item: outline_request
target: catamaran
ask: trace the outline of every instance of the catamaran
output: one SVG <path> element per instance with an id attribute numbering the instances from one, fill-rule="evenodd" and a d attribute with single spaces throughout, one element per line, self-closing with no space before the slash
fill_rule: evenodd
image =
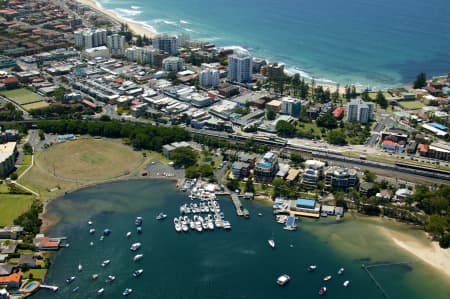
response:
<path id="1" fill-rule="evenodd" d="M 131 294 L 133 290 L 129 288 L 127 288 L 123 291 L 122 295 L 123 293 L 123 296 L 127 296 Z"/>
<path id="2" fill-rule="evenodd" d="M 131 251 L 136 251 L 141 247 L 141 243 L 139 242 L 135 243 L 133 243 L 130 248 Z"/>

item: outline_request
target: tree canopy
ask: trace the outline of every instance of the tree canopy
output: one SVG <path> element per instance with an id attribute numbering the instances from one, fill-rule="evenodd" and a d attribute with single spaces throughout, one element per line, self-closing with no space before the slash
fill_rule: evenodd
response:
<path id="1" fill-rule="evenodd" d="M 295 135 L 296 129 L 294 125 L 288 122 L 283 120 L 279 120 L 276 125 L 276 129 L 279 136 L 286 137 L 291 137 Z"/>
<path id="2" fill-rule="evenodd" d="M 345 145 L 347 144 L 345 132 L 341 129 L 334 129 L 330 131 L 329 131 L 327 135 L 327 139 L 331 144 L 340 145 Z"/>
<path id="3" fill-rule="evenodd" d="M 420 72 L 422 73 L 418 74 L 416 78 L 413 83 L 413 88 L 416 89 L 422 88 L 426 86 L 427 82 L 426 81 L 426 74 L 424 72 Z"/>
<path id="4" fill-rule="evenodd" d="M 192 148 L 188 147 L 179 147 L 172 151 L 170 156 L 176 166 L 181 167 L 179 166 L 189 167 L 195 165 L 197 160 L 197 154 Z"/>
<path id="5" fill-rule="evenodd" d="M 333 129 L 338 127 L 337 120 L 336 120 L 331 113 L 326 113 L 318 118 L 316 121 L 317 126 L 322 127 L 329 129 Z"/>

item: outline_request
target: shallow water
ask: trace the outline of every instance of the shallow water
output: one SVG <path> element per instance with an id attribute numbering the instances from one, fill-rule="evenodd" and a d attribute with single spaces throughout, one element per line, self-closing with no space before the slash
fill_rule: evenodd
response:
<path id="1" fill-rule="evenodd" d="M 49 206 L 49 212 L 61 216 L 61 222 L 50 231 L 53 236 L 68 235 L 70 247 L 55 253 L 46 283 L 61 286 L 57 294 L 42 290 L 34 298 L 95 298 L 97 289 L 105 287 L 105 298 L 121 298 L 123 289 L 128 287 L 134 290 L 130 298 L 315 298 L 321 286 L 328 285 L 328 298 L 385 298 L 361 267 L 362 263 L 366 264 L 382 262 L 410 262 L 408 265 L 373 268 L 371 272 L 391 298 L 432 298 L 449 298 L 450 288 L 438 273 L 395 246 L 380 233 L 376 225 L 364 219 L 349 217 L 339 224 L 330 218 L 325 220 L 301 220 L 297 232 L 286 232 L 274 221 L 268 206 L 258 202 L 244 202 L 252 215 L 251 219 L 236 218 L 230 199 L 220 198 L 221 207 L 232 226 L 232 231 L 175 233 L 172 218 L 178 215 L 179 206 L 188 201 L 187 194 L 175 191 L 174 182 L 142 180 L 111 183 L 83 189 L 55 201 Z M 139 252 L 144 254 L 144 258 L 135 264 L 132 260 L 134 253 L 129 250 L 130 244 L 138 241 L 143 244 Z M 143 235 L 135 235 L 134 220 L 137 215 L 144 216 Z M 276 285 L 275 280 L 282 273 L 290 274 L 292 281 L 283 288 Z M 113 231 L 104 241 L 99 241 L 100 233 L 106 227 Z M 161 210 L 170 216 L 162 222 L 153 219 Z M 97 231 L 95 235 L 89 235 L 87 220 L 92 220 Z M 136 279 L 130 275 L 136 268 L 144 268 L 144 274 Z M 307 265 L 318 264 L 318 270 L 312 274 L 306 271 Z M 115 275 L 117 280 L 110 285 L 104 282 L 107 275 Z M 276 248 L 271 250 L 266 241 L 272 237 L 276 240 Z M 70 286 L 65 283 L 65 279 L 71 276 L 78 276 Z M 110 258 L 111 264 L 104 268 L 100 267 L 101 262 Z M 328 274 L 333 275 L 333 279 L 326 283 L 321 279 Z M 335 274 L 340 267 L 346 267 L 342 277 Z M 99 280 L 93 282 L 90 277 L 94 273 L 100 274 Z M 351 285 L 347 288 L 342 287 L 343 280 L 351 280 Z M 134 231 L 129 241 L 125 236 L 127 231 Z M 77 272 L 77 266 L 80 262 L 83 266 L 83 272 Z M 77 293 L 71 293 L 76 286 L 81 287 Z M 264 213 L 262 217 L 256 216 L 258 212 Z M 95 246 L 88 246 L 92 240 Z"/>

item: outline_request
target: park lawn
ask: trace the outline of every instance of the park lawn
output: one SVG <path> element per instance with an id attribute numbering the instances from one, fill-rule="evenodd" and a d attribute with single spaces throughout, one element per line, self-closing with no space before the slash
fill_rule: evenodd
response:
<path id="1" fill-rule="evenodd" d="M 406 109 L 410 109 L 415 110 L 420 109 L 424 107 L 424 104 L 418 101 L 402 101 L 398 104 Z"/>
<path id="2" fill-rule="evenodd" d="M 147 152 L 147 158 L 144 159 L 142 152 L 133 150 L 132 148 L 124 144 L 119 140 L 106 139 L 102 138 L 97 139 L 93 138 L 83 138 L 76 140 L 55 144 L 44 150 L 35 153 L 35 164 L 19 181 L 19 182 L 40 194 L 40 199 L 43 201 L 62 195 L 66 192 L 74 190 L 89 184 L 103 182 L 121 177 L 140 173 L 147 162 L 149 162 L 153 159 L 158 160 L 160 155 L 153 152 Z"/>
<path id="3" fill-rule="evenodd" d="M 46 101 L 37 101 L 39 102 L 35 102 L 27 104 L 22 105 L 23 108 L 28 111 L 37 109 L 46 108 L 50 106 Z"/>
<path id="4" fill-rule="evenodd" d="M 0 226 L 12 225 L 14 220 L 19 216 L 27 211 L 30 207 L 33 201 L 34 196 L 30 195 L 16 194 L 0 194 Z"/>
<path id="5" fill-rule="evenodd" d="M 320 136 L 322 135 L 321 131 L 322 129 L 320 128 L 314 123 L 299 122 L 299 125 L 296 127 L 305 131 L 310 131 L 312 128 L 314 136 L 315 135 L 319 135 Z"/>
<path id="6" fill-rule="evenodd" d="M 154 151 L 144 150 L 141 152 L 145 153 L 146 157 L 146 160 L 149 162 L 159 162 L 164 163 L 166 164 L 170 162 L 170 161 L 167 157 L 160 153 Z"/>
<path id="7" fill-rule="evenodd" d="M 29 278 L 29 275 L 32 274 L 33 278 L 33 280 L 38 280 L 42 281 L 46 275 L 47 269 L 29 269 L 29 270 L 23 273 L 23 275 L 25 278 Z"/>
<path id="8" fill-rule="evenodd" d="M 32 155 L 24 155 L 22 162 L 19 166 L 15 173 L 19 176 L 31 165 Z"/>
<path id="9" fill-rule="evenodd" d="M 20 89 L 8 90 L 7 90 L 0 92 L 0 94 L 17 103 L 18 104 L 22 105 L 36 102 L 43 101 L 43 97 L 25 88 L 18 88 Z"/>

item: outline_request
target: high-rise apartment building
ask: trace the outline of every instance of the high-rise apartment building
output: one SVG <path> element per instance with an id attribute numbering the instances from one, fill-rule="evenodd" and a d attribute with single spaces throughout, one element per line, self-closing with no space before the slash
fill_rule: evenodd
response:
<path id="1" fill-rule="evenodd" d="M 228 76 L 227 76 L 229 80 L 243 83 L 252 82 L 252 57 L 247 54 L 234 54 L 229 56 L 228 57 Z"/>

